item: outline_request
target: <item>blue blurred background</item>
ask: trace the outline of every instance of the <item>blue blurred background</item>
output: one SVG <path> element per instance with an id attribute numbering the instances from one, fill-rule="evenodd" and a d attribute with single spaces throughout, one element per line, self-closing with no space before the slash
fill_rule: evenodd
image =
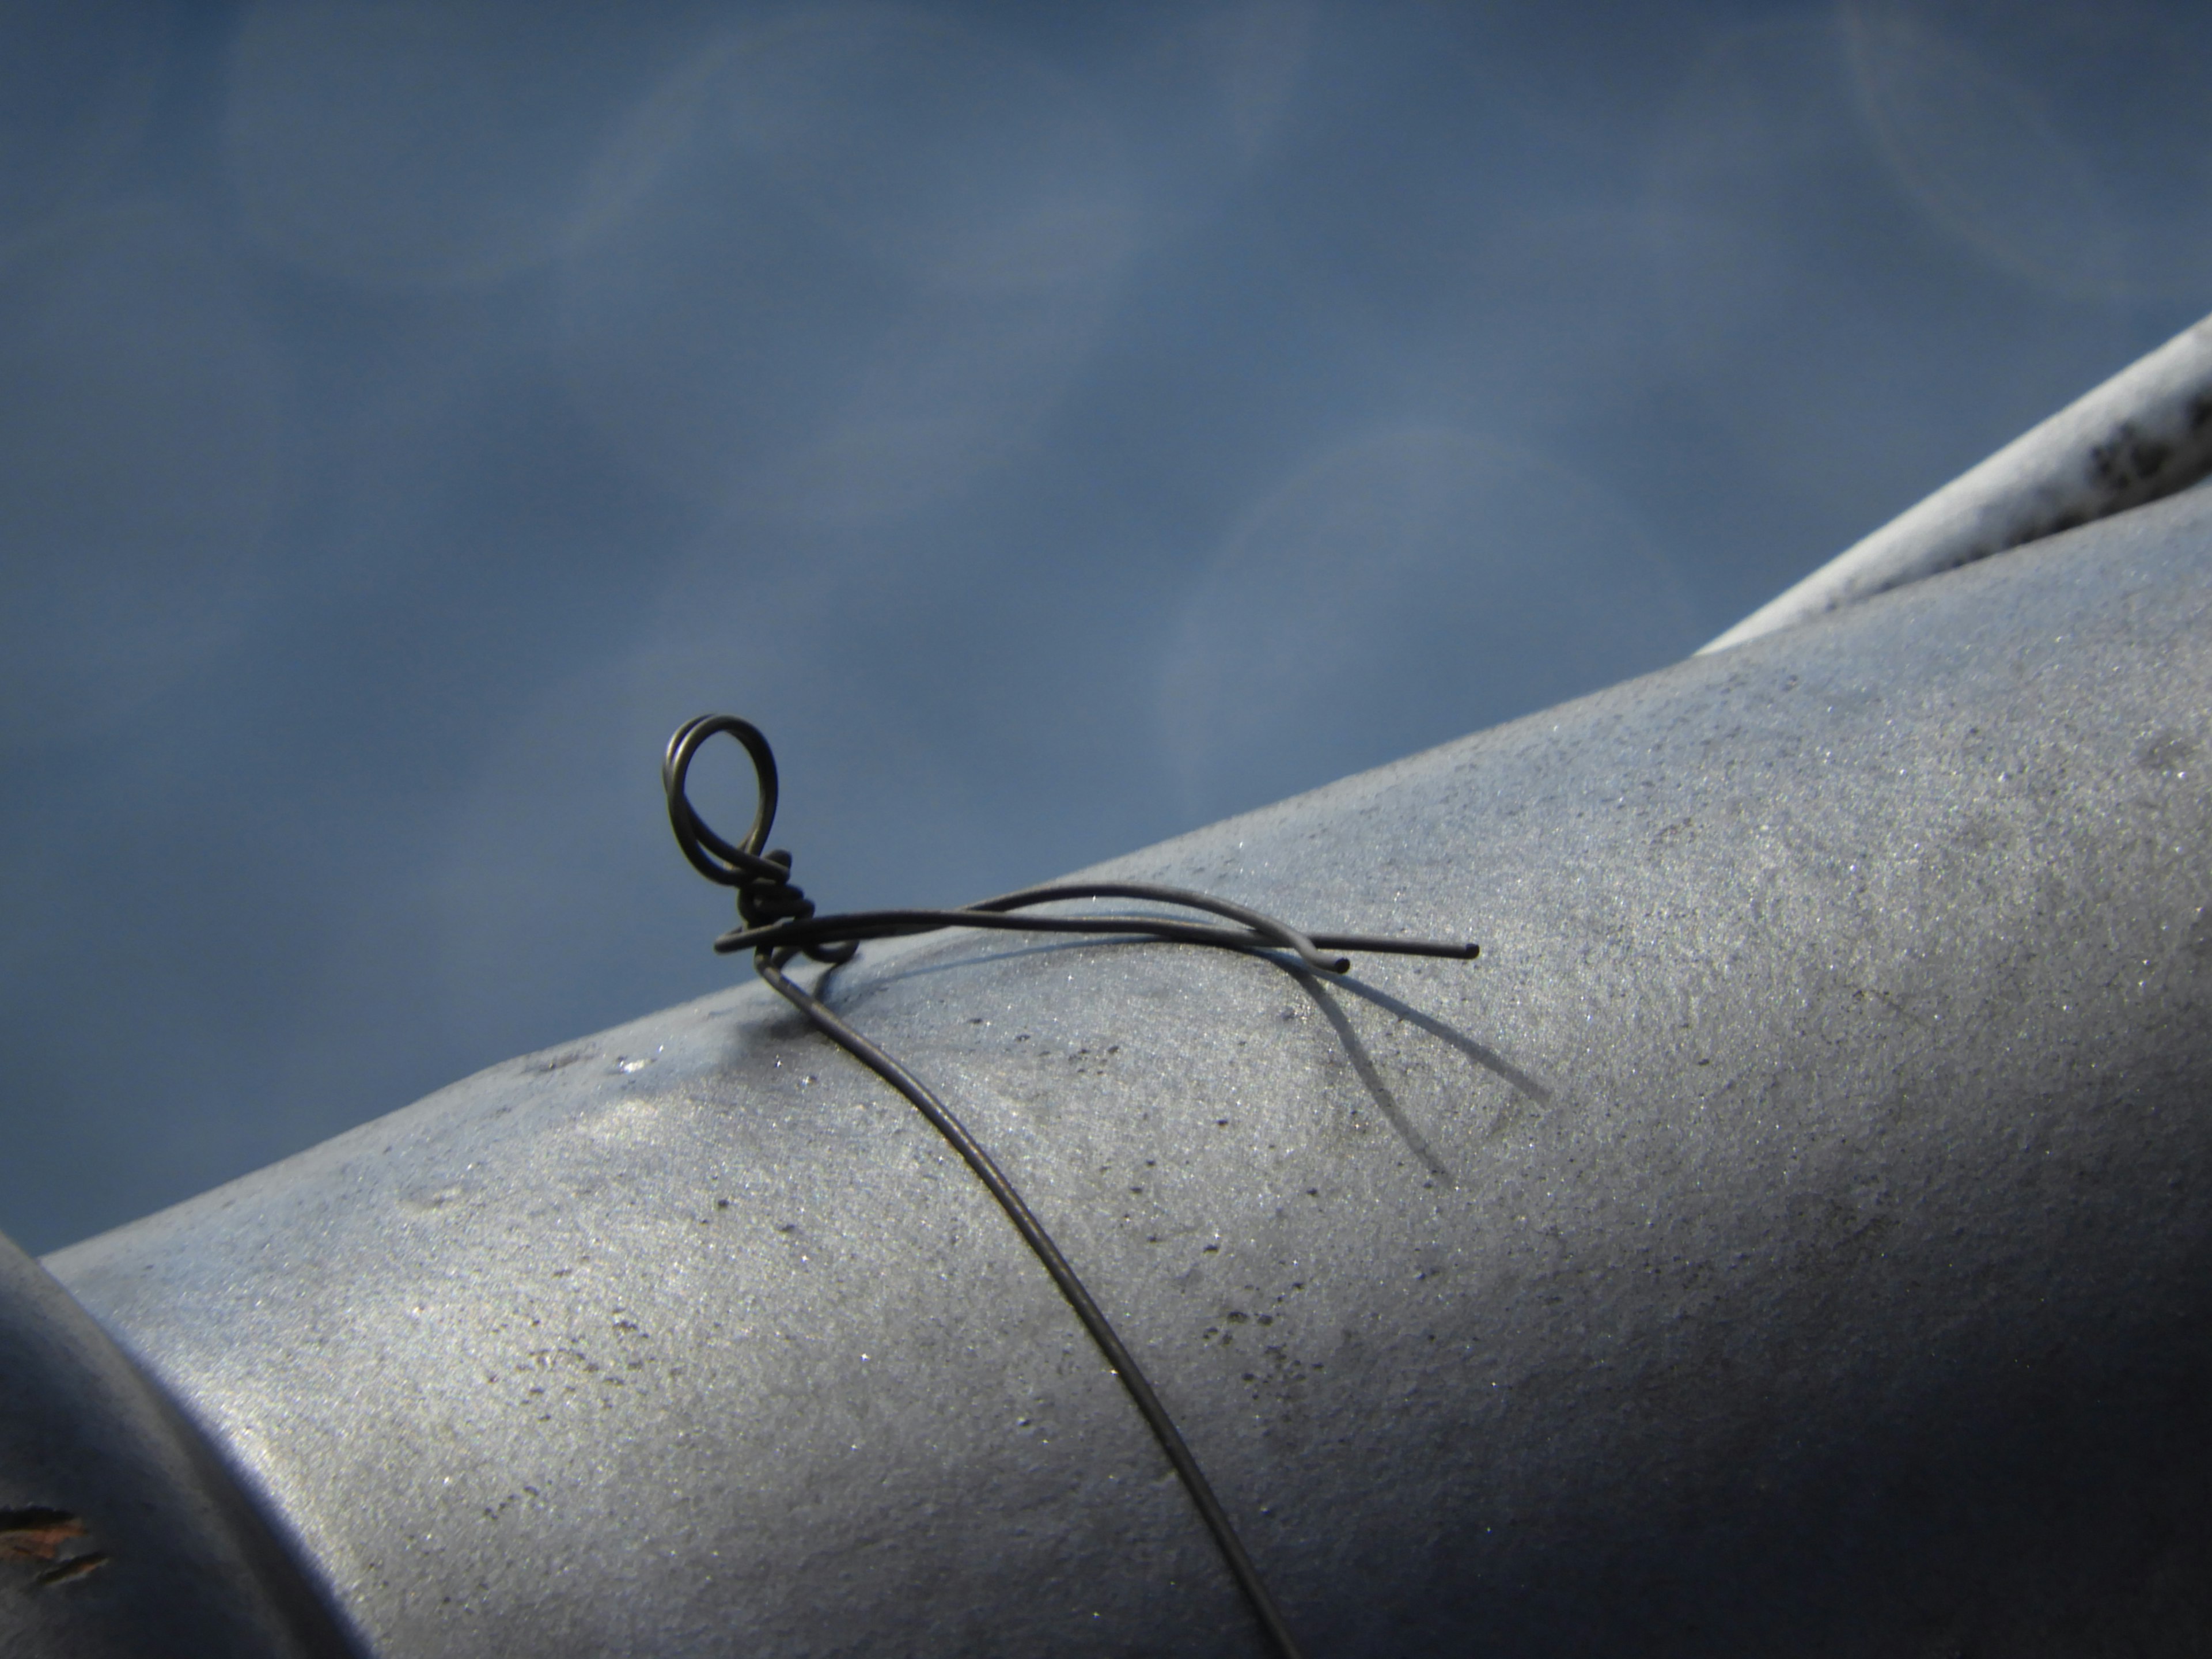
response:
<path id="1" fill-rule="evenodd" d="M 43 1250 L 191 1194 L 496 1061 L 707 991 L 745 970 L 708 953 L 726 905 L 682 865 L 660 817 L 658 746 L 691 713 L 742 711 L 776 741 L 800 880 L 829 904 L 951 903 L 1030 882 L 1665 664 L 2212 306 L 2212 8 L 2134 0 L 1875 0 L 1835 6 L 1262 0 L 849 7 L 431 3 L 193 5 L 58 0 L 0 12 L 0 1229 Z"/>

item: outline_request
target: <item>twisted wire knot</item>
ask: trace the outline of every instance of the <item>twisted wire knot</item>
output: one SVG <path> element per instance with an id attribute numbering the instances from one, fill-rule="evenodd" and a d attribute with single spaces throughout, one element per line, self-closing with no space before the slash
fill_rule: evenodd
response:
<path id="1" fill-rule="evenodd" d="M 807 920 L 816 914 L 816 906 L 798 886 L 787 880 L 793 856 L 786 850 L 771 850 L 764 855 L 764 862 L 781 867 L 782 876 L 750 875 L 737 884 L 737 910 L 748 928 L 769 927 L 779 922 Z"/>
<path id="2" fill-rule="evenodd" d="M 761 850 L 772 826 L 778 801 L 778 779 L 773 755 L 764 735 L 749 723 L 730 715 L 709 715 L 691 720 L 672 734 L 664 757 L 663 783 L 673 832 L 688 860 L 709 880 L 736 890 L 736 906 L 744 933 L 756 933 L 812 920 L 817 907 L 789 878 L 793 859 L 788 850 Z M 724 732 L 734 737 L 744 746 L 755 769 L 759 800 L 751 825 L 741 844 L 725 841 L 701 819 L 685 793 L 689 768 L 702 744 Z M 838 945 L 810 941 L 800 946 L 813 959 L 831 964 L 848 961 L 857 949 L 857 942 Z M 773 939 L 763 939 L 757 948 L 774 949 Z"/>

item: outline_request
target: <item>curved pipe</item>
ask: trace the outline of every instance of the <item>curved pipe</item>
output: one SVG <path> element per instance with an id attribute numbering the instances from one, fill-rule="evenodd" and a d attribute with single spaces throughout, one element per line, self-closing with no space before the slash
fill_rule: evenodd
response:
<path id="1" fill-rule="evenodd" d="M 305 1575 L 203 1437 L 40 1267 L 2 1237 L 0 1243 L 0 1653 L 31 1659 L 141 1659 L 150 1654 L 222 1655 L 228 1659 L 348 1659 L 356 1650 Z"/>
<path id="2" fill-rule="evenodd" d="M 1302 921 L 1484 939 L 1480 965 L 1376 958 L 1343 985 L 1213 951 L 950 937 L 872 944 L 830 982 L 830 1000 L 949 1097 L 1047 1219 L 1165 1395 L 1316 1655 L 2193 1650 L 2212 1614 L 2212 945 L 2210 501 L 2193 495 L 2100 524 L 1118 860 L 1096 878 L 1199 886 Z M 885 1087 L 750 983 L 471 1079 L 278 1166 L 52 1258 L 50 1267 L 224 1449 L 379 1655 L 1256 1653 L 1258 1637 L 1145 1428 L 988 1196 Z"/>

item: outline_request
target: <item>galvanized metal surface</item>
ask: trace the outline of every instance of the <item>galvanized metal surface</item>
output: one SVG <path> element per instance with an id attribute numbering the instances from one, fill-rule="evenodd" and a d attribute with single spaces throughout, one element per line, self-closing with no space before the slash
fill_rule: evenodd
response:
<path id="1" fill-rule="evenodd" d="M 1108 867 L 1222 892 L 1302 922 L 1480 939 L 1480 964 L 1363 961 L 1356 984 L 1318 988 L 1257 961 L 1172 950 L 938 938 L 872 949 L 834 981 L 836 1003 L 946 1093 L 1022 1185 L 1142 1354 L 1316 1655 L 2201 1653 L 2212 1645 L 2212 501 L 2184 496 L 1220 824 Z M 1254 1633 L 1152 1442 L 1006 1224 L 910 1110 L 750 985 L 495 1069 L 293 1160 L 52 1259 L 55 1273 L 220 1438 L 294 1528 L 381 1655 L 1250 1653 Z"/>
<path id="2" fill-rule="evenodd" d="M 337 1624 L 210 1449 L 40 1266 L 0 1237 L 0 1652 L 13 1659 L 143 1659 L 154 1654 L 225 1656 L 225 1659 L 333 1659 L 348 1651 Z"/>
<path id="3" fill-rule="evenodd" d="M 2207 318 L 2100 385 L 1862 540 L 1703 647 L 1703 653 L 1724 649 L 1905 585 L 2170 495 L 2212 475 L 2212 318 Z"/>

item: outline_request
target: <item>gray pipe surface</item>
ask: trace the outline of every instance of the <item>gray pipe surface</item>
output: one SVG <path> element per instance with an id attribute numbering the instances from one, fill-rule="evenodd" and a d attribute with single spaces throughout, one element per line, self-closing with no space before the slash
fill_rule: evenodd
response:
<path id="1" fill-rule="evenodd" d="M 1881 593 L 2174 494 L 2212 475 L 2212 319 L 2206 319 L 2106 381 L 1859 542 L 1701 648 L 1701 654 L 1723 650 Z"/>
<path id="2" fill-rule="evenodd" d="M 947 935 L 871 947 L 831 981 L 834 1003 L 947 1095 L 1016 1178 L 1143 1358 L 1315 1655 L 2202 1654 L 2212 1627 L 2212 879 L 2211 500 L 2191 495 L 2092 526 L 1200 831 L 1105 867 L 1219 892 L 1304 925 L 1481 939 L 1479 964 L 1368 958 L 1330 985 L 1215 952 Z M 285 1163 L 51 1258 L 51 1268 L 225 1449 L 379 1656 L 1256 1654 L 1255 1632 L 1152 1441 L 1003 1218 L 909 1109 L 752 983 L 489 1071 Z"/>
<path id="3" fill-rule="evenodd" d="M 221 1655 L 225 1659 L 341 1659 L 351 1650 L 329 1609 L 209 1444 L 52 1279 L 5 1238 L 0 1238 L 0 1652 L 14 1659 L 144 1659 L 149 1654 Z"/>

